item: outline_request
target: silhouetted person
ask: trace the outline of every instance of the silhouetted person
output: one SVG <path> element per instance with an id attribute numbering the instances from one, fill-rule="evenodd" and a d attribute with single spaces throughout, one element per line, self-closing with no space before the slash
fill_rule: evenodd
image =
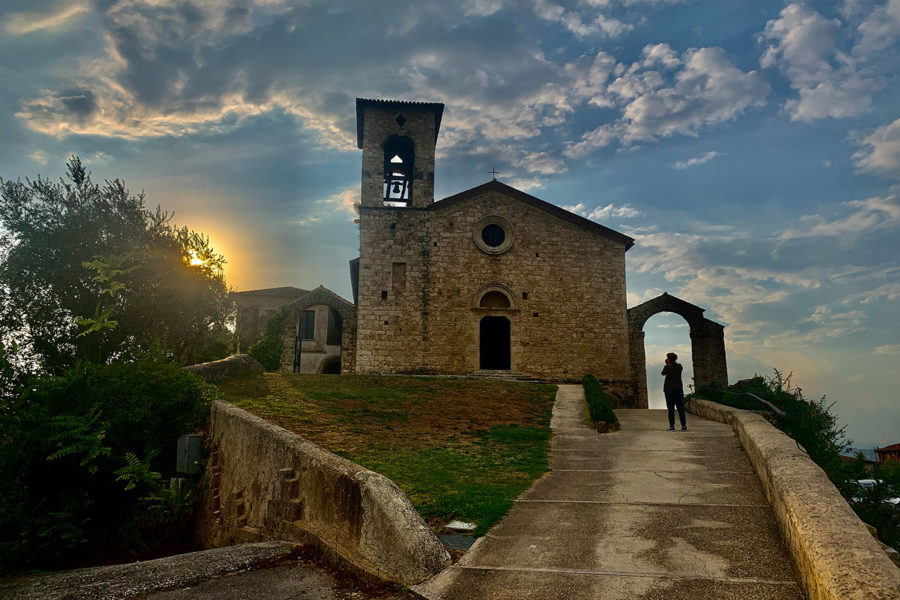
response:
<path id="1" fill-rule="evenodd" d="M 686 431 L 686 422 L 684 404 L 684 396 L 681 376 L 683 368 L 681 364 L 677 363 L 677 354 L 669 352 L 666 356 L 665 365 L 661 373 L 665 377 L 663 390 L 665 396 L 668 414 L 669 431 L 674 431 L 674 409 L 677 408 L 682 431 Z"/>

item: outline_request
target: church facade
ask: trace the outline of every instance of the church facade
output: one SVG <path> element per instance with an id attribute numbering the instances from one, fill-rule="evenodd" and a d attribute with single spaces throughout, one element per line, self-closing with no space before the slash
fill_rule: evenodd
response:
<path id="1" fill-rule="evenodd" d="M 634 239 L 495 180 L 438 201 L 434 200 L 435 149 L 443 111 L 443 104 L 357 99 L 358 146 L 362 151 L 359 258 L 351 261 L 352 304 L 322 287 L 286 306 L 282 371 L 309 372 L 315 365 L 303 368 L 302 316 L 317 306 L 324 308 L 340 326 L 340 373 L 473 375 L 503 373 L 556 380 L 576 380 L 593 373 L 624 405 L 647 406 L 643 340 L 643 322 L 658 311 L 681 313 L 690 323 L 696 376 L 727 383 L 722 326 L 702 318 L 703 309 L 667 295 L 629 311 L 626 300 L 625 256 Z"/>
<path id="2" fill-rule="evenodd" d="M 363 153 L 358 274 L 356 372 L 465 374 L 498 370 L 556 379 L 576 379 L 590 372 L 608 381 L 630 382 L 624 253 L 633 245 L 633 239 L 494 180 L 437 202 L 434 198 L 434 157 L 443 104 L 357 100 L 358 141 Z"/>

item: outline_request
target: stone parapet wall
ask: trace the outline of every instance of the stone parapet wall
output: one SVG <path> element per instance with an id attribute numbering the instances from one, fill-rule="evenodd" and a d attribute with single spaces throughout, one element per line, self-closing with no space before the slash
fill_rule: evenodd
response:
<path id="1" fill-rule="evenodd" d="M 220 360 L 197 364 L 184 367 L 185 371 L 198 375 L 208 382 L 217 382 L 232 376 L 258 373 L 262 373 L 265 369 L 257 361 L 247 354 L 236 354 Z"/>
<path id="2" fill-rule="evenodd" d="M 449 564 L 450 556 L 400 490 L 389 479 L 333 454 L 299 436 L 256 417 L 226 402 L 214 401 L 211 410 L 209 433 L 213 448 L 208 466 L 198 530 L 202 545 L 208 548 L 271 539 L 280 539 L 314 544 L 340 562 L 362 574 L 408 586 L 430 577 Z"/>
<path id="3" fill-rule="evenodd" d="M 824 473 L 794 441 L 759 415 L 703 400 L 693 399 L 688 402 L 688 411 L 708 419 L 729 424 L 736 433 L 762 483 L 804 590 L 809 600 L 900 600 L 900 572 Z"/>

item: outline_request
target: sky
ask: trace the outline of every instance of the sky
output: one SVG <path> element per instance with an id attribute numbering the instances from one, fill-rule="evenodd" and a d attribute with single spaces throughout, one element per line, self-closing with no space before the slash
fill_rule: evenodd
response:
<path id="1" fill-rule="evenodd" d="M 350 298 L 348 261 L 359 254 L 356 219 L 361 155 L 355 144 L 355 97 L 445 102 L 435 176 L 438 199 L 486 182 L 495 167 L 501 181 L 632 236 L 637 244 L 626 254 L 629 307 L 667 291 L 707 309 L 706 316 L 725 325 L 730 381 L 780 369 L 811 397 L 826 396 L 857 443 L 900 442 L 900 309 L 900 0 L 769 1 L 765 0 L 532 0 L 392 1 L 242 0 L 3 0 L 0 11 L 0 178 L 60 177 L 68 155 L 78 154 L 97 180 L 117 178 L 175 215 L 174 222 L 205 233 L 228 261 L 227 280 L 235 290 L 291 285 L 308 289 L 320 284 Z M 663 355 L 675 349 L 690 372 L 690 339 L 683 318 L 664 313 L 651 318 L 645 331 L 651 403 L 659 404 Z"/>

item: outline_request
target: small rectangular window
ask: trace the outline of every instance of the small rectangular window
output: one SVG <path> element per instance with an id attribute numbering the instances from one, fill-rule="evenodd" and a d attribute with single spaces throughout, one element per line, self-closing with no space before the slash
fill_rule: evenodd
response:
<path id="1" fill-rule="evenodd" d="M 301 339 L 311 340 L 315 338 L 315 310 L 306 310 L 301 313 L 300 319 L 299 332 Z"/>

